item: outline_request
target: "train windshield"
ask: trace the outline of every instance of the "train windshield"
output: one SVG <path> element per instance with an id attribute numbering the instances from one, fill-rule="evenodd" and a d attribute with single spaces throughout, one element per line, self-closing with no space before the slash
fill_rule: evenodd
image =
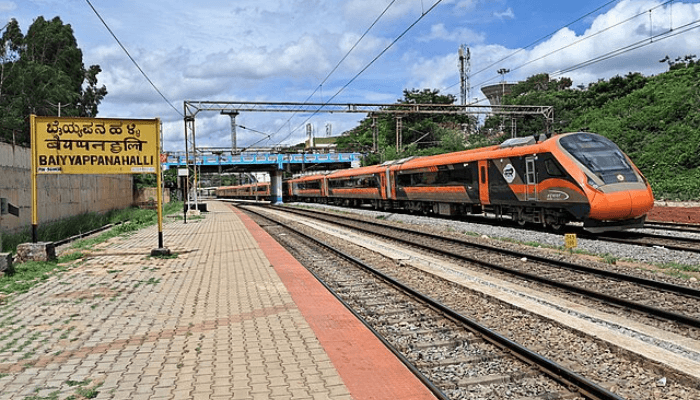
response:
<path id="1" fill-rule="evenodd" d="M 581 133 L 566 136 L 559 139 L 561 144 L 572 156 L 604 181 L 605 184 L 624 182 L 638 182 L 638 177 L 622 152 L 613 142 L 606 138 L 598 135 L 585 133 Z"/>

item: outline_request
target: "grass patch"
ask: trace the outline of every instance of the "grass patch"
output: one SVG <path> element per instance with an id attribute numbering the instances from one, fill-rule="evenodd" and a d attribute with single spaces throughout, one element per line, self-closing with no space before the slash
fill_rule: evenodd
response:
<path id="1" fill-rule="evenodd" d="M 86 399 L 90 399 L 94 398 L 98 396 L 99 392 L 97 389 L 102 385 L 98 383 L 98 385 L 92 388 L 83 388 L 81 387 L 77 389 L 75 393 L 80 396 Z"/>
<path id="2" fill-rule="evenodd" d="M 104 213 L 88 213 L 49 223 L 40 224 L 38 231 L 38 240 L 51 242 L 63 239 L 89 231 L 110 224 L 128 221 L 135 222 L 136 227 L 130 229 L 135 230 L 141 228 L 143 223 L 157 222 L 157 211 L 134 208 L 129 208 L 121 210 L 114 210 Z M 2 237 L 2 252 L 9 252 L 16 253 L 17 244 L 31 242 L 31 226 L 18 233 L 12 234 L 0 233 Z M 183 206 L 182 202 L 172 202 L 164 205 L 164 214 L 171 214 L 181 210 Z"/>
<path id="3" fill-rule="evenodd" d="M 25 397 L 24 400 L 56 400 L 58 399 L 59 391 L 55 391 L 46 396 L 33 395 L 31 396 Z"/>
<path id="4" fill-rule="evenodd" d="M 43 236 L 40 229 L 39 240 L 44 241 L 51 241 L 58 240 L 111 223 L 129 220 L 130 223 L 121 224 L 95 238 L 76 241 L 72 247 L 78 249 L 87 249 L 110 238 L 140 229 L 157 223 L 157 211 L 132 208 L 124 210 L 114 211 L 103 215 L 97 214 L 91 214 L 70 218 L 54 224 L 47 224 Z M 57 260 L 48 262 L 28 262 L 14 265 L 12 272 L 0 277 L 0 292 L 9 294 L 26 292 L 36 285 L 48 279 L 54 273 L 66 271 L 69 267 L 61 264 L 66 264 L 76 261 L 84 256 L 83 252 L 78 251 L 60 256 Z M 7 235 L 2 235 L 3 251 L 16 252 L 17 244 L 31 241 L 29 232 L 25 234 Z M 163 214 L 174 213 L 182 209 L 182 202 L 173 202 L 165 205 Z M 91 220 L 98 226 L 87 228 L 82 218 Z M 77 231 L 70 231 L 66 226 L 76 224 Z M 51 227 L 54 225 L 67 225 L 62 227 Z"/>
<path id="5" fill-rule="evenodd" d="M 611 265 L 615 265 L 619 259 L 619 257 L 614 256 L 606 253 L 606 254 L 601 255 L 601 257 L 603 261 L 604 262 Z"/>
<path id="6" fill-rule="evenodd" d="M 658 268 L 665 274 L 671 276 L 688 280 L 689 279 L 695 277 L 695 275 L 689 273 L 696 273 L 700 272 L 700 266 L 680 264 L 681 263 L 672 262 L 671 263 L 661 264 L 653 264 Z"/>
<path id="7" fill-rule="evenodd" d="M 125 223 L 117 226 L 102 234 L 94 238 L 76 241 L 71 247 L 77 249 L 88 249 L 111 238 L 134 232 L 145 227 L 153 225 L 157 223 L 157 214 L 156 210 L 149 210 L 145 209 L 131 208 L 128 219 L 130 223 Z M 182 207 L 182 202 L 172 202 L 164 206 L 163 214 L 166 215 L 178 212 Z"/>
<path id="8" fill-rule="evenodd" d="M 47 280 L 53 273 L 67 270 L 67 266 L 59 266 L 57 261 L 47 262 L 35 262 L 33 261 L 15 265 L 13 273 L 0 277 L 0 292 L 9 293 L 24 293 L 36 285 Z"/>
<path id="9" fill-rule="evenodd" d="M 91 379 L 87 379 L 80 381 L 76 381 L 70 380 L 66 381 L 66 384 L 71 387 L 78 386 L 87 386 L 91 381 Z"/>
<path id="10" fill-rule="evenodd" d="M 134 288 L 136 288 L 140 286 L 142 284 L 151 285 L 155 285 L 159 283 L 160 283 L 161 279 L 159 278 L 157 279 L 152 277 L 147 280 L 142 280 L 135 283 Z"/>
<path id="11" fill-rule="evenodd" d="M 57 263 L 67 263 L 80 259 L 84 257 L 84 253 L 77 251 L 75 252 L 69 253 L 59 256 L 57 260 Z"/>
<path id="12" fill-rule="evenodd" d="M 178 258 L 179 254 L 177 253 L 172 253 L 168 255 L 158 255 L 150 256 L 147 258 L 166 259 L 174 259 Z"/>

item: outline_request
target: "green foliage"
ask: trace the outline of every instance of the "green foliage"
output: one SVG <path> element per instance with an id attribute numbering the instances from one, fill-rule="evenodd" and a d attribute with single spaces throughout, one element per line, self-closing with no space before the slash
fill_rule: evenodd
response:
<path id="1" fill-rule="evenodd" d="M 49 21 L 40 16 L 32 24 L 24 36 L 17 21 L 11 20 L 0 38 L 0 136 L 9 141 L 14 137 L 17 144 L 29 144 L 29 125 L 27 121 L 30 114 L 44 116 L 57 115 L 60 103 L 62 116 L 96 117 L 98 110 L 98 106 L 107 93 L 105 86 L 98 87 L 97 76 L 101 70 L 97 64 L 86 69 L 71 26 L 63 24 L 60 18 L 56 17 Z"/>
<path id="2" fill-rule="evenodd" d="M 685 68 L 675 68 L 668 72 L 651 78 L 644 78 L 645 84 L 641 85 L 642 78 L 628 75 L 626 85 L 621 84 L 617 86 L 620 95 L 616 98 L 610 97 L 602 107 L 589 109 L 571 121 L 568 129 L 575 130 L 585 125 L 592 131 L 603 134 L 618 144 L 632 159 L 649 181 L 657 198 L 679 199 L 684 200 L 700 198 L 700 64 Z"/>
<path id="3" fill-rule="evenodd" d="M 409 113 L 402 116 L 401 120 L 402 126 L 401 148 L 397 150 L 396 131 L 397 122 L 392 114 L 378 114 L 376 118 L 377 140 L 378 154 L 369 155 L 365 160 L 365 164 L 370 165 L 393 159 L 421 155 L 429 155 L 462 150 L 465 148 L 463 127 L 475 126 L 476 120 L 465 115 L 430 115 Z M 373 118 L 366 118 L 354 129 L 337 141 L 338 149 L 342 151 L 357 151 L 367 153 L 371 151 L 373 146 Z M 420 90 L 404 90 L 404 97 L 396 102 L 403 104 L 454 104 L 456 98 L 451 95 L 441 95 L 438 90 L 425 89 Z"/>
<path id="4" fill-rule="evenodd" d="M 134 187 L 139 190 L 144 188 L 153 187 L 157 187 L 157 178 L 155 174 L 134 174 L 133 177 Z"/>
<path id="5" fill-rule="evenodd" d="M 602 134 L 617 143 L 630 157 L 649 181 L 657 198 L 688 200 L 700 198 L 700 65 L 691 56 L 671 62 L 669 72 L 651 77 L 645 77 L 638 73 L 630 73 L 623 77 L 618 76 L 576 89 L 570 88 L 572 82 L 566 78 L 551 81 L 546 74 L 536 75 L 513 87 L 511 94 L 504 99 L 505 104 L 554 106 L 555 110 L 554 130 L 560 132 L 585 130 Z M 538 134 L 546 130 L 541 117 L 526 117 L 517 121 L 517 131 L 519 136 Z M 496 116 L 486 120 L 485 128 L 498 127 L 502 120 Z M 510 120 L 505 120 L 505 131 L 510 132 Z"/>
<path id="6" fill-rule="evenodd" d="M 73 252 L 59 257 L 56 261 L 44 262 L 28 262 L 14 265 L 14 271 L 0 277 L 0 292 L 7 293 L 24 293 L 37 284 L 47 280 L 53 273 L 64 271 L 70 267 L 63 265 L 79 259 L 83 254 L 79 252 Z M 147 210 L 135 208 L 131 208 L 113 213 L 110 223 L 129 220 L 131 222 L 119 225 L 103 233 L 96 238 L 77 240 L 72 247 L 78 249 L 87 249 L 110 238 L 134 231 L 157 223 L 157 212 L 153 210 Z M 165 205 L 162 213 L 165 215 L 174 213 L 182 209 L 182 202 L 172 202 Z M 156 284 L 160 282 L 148 280 L 146 284 Z M 70 225 L 66 220 L 60 223 Z"/>
<path id="7" fill-rule="evenodd" d="M 130 208 L 121 210 L 114 210 L 104 213 L 87 213 L 55 222 L 39 225 L 38 234 L 39 241 L 55 241 L 63 239 L 101 227 L 105 225 L 130 221 L 130 223 L 120 225 L 111 230 L 122 233 L 138 229 L 143 226 L 154 223 L 157 219 L 156 210 L 145 210 L 137 208 Z M 31 230 L 28 228 L 16 234 L 8 234 L 2 233 L 2 252 L 15 252 L 18 244 L 31 241 Z M 165 215 L 182 210 L 182 202 L 171 202 L 166 204 L 163 211 Z"/>

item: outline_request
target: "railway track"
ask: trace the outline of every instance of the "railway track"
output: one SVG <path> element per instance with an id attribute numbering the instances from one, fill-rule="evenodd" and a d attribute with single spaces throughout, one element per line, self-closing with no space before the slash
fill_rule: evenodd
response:
<path id="1" fill-rule="evenodd" d="M 460 262 L 478 265 L 489 271 L 495 271 L 561 290 L 594 300 L 599 309 L 601 302 L 608 307 L 614 307 L 609 312 L 617 314 L 633 310 L 650 325 L 696 339 L 700 338 L 700 290 L 578 264 L 531 254 L 415 230 L 336 214 L 285 208 L 284 211 L 370 234 L 452 258 Z"/>
<path id="2" fill-rule="evenodd" d="M 700 253 L 700 238 L 694 237 L 687 237 L 675 235 L 665 235 L 646 232 L 634 231 L 632 232 L 615 232 L 595 235 L 584 235 L 583 237 L 590 239 L 611 241 L 612 242 L 633 245 L 649 247 L 665 248 L 670 250 L 685 251 L 695 253 Z M 676 225 L 674 230 L 684 232 L 692 232 L 691 228 L 683 229 Z M 669 227 L 659 227 L 651 229 L 658 229 L 669 230 Z M 645 225 L 646 229 L 652 227 Z"/>
<path id="3" fill-rule="evenodd" d="M 651 221 L 647 220 L 644 225 L 644 228 L 651 229 L 659 229 L 676 231 L 696 233 L 700 233 L 700 224 L 682 223 L 669 222 L 657 221 Z"/>
<path id="4" fill-rule="evenodd" d="M 307 254 L 312 260 L 306 267 L 373 331 L 413 371 L 427 384 L 440 399 L 469 398 L 497 399 L 508 398 L 549 399 L 624 399 L 576 373 L 519 344 L 383 273 L 364 262 L 336 248 L 272 218 L 258 214 L 267 220 L 265 228 L 269 230 L 288 248 L 293 249 L 297 255 Z M 292 231 L 294 235 L 278 234 L 282 229 Z"/>

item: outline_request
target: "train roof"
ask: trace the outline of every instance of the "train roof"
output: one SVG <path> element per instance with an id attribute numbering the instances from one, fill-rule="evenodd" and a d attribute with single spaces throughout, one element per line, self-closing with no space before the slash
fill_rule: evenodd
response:
<path id="1" fill-rule="evenodd" d="M 551 147 L 559 137 L 564 135 L 547 138 L 542 135 L 536 139 L 532 136 L 509 139 L 499 145 L 495 145 L 474 149 L 431 156 L 420 157 L 408 160 L 402 163 L 398 163 L 391 167 L 392 170 L 401 170 L 423 168 L 439 165 L 466 163 L 487 159 L 516 156 L 540 152 Z"/>
<path id="2" fill-rule="evenodd" d="M 363 167 L 340 170 L 332 173 L 327 176 L 329 179 L 346 177 L 348 176 L 369 175 L 373 174 L 382 173 L 386 168 L 381 165 L 372 165 Z"/>
<path id="3" fill-rule="evenodd" d="M 289 181 L 298 182 L 315 180 L 319 180 L 324 178 L 329 173 L 323 173 L 319 174 L 315 174 L 302 176 L 290 179 Z"/>

